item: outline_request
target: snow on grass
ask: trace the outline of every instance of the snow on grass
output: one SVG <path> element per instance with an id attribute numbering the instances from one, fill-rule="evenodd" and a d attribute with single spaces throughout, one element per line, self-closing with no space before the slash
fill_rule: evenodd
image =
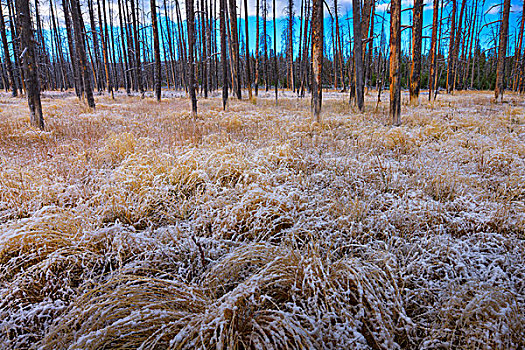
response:
<path id="1" fill-rule="evenodd" d="M 402 127 L 388 126 L 387 101 L 376 106 L 375 95 L 367 97 L 366 114 L 357 114 L 346 104 L 347 96 L 327 91 L 322 124 L 312 122 L 308 101 L 283 92 L 277 108 L 271 94 L 252 102 L 231 100 L 228 111 L 222 111 L 220 98 L 199 101 L 199 117 L 192 119 L 187 101 L 175 93 L 160 103 L 137 96 L 97 96 L 97 110 L 91 111 L 71 96 L 48 94 L 43 99 L 47 128 L 43 133 L 29 128 L 26 101 L 0 95 L 0 347 L 10 349 L 31 348 L 64 349 L 137 348 L 147 349 L 242 348 L 392 349 L 473 348 L 517 349 L 524 346 L 525 293 L 525 99 L 510 94 L 506 104 L 495 105 L 487 93 L 457 93 L 417 107 L 405 106 Z"/>

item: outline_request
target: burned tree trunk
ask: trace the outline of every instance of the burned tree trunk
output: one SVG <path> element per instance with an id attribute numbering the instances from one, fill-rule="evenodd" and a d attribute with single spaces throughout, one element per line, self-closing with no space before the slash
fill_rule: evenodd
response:
<path id="1" fill-rule="evenodd" d="M 449 39 L 448 56 L 447 78 L 446 82 L 447 86 L 447 93 L 450 93 L 452 90 L 452 75 L 453 57 L 453 53 L 455 49 L 455 24 L 456 10 L 457 4 L 456 0 L 452 0 L 452 6 L 451 19 Z"/>
<path id="2" fill-rule="evenodd" d="M 363 57 L 363 42 L 362 38 L 363 36 L 361 31 L 362 27 L 361 22 L 361 15 L 362 7 L 361 0 L 353 0 L 353 19 L 354 41 L 354 63 L 355 67 L 354 70 L 356 86 L 356 100 L 359 111 L 363 112 L 364 108 L 364 80 Z"/>
<path id="3" fill-rule="evenodd" d="M 14 66 L 15 80 L 17 80 L 19 89 L 21 93 L 26 89 L 25 85 L 23 68 L 21 69 L 20 59 L 21 53 L 19 42 L 20 41 L 16 39 L 11 39 L 12 44 L 14 60 Z M 19 38 L 19 32 L 17 27 L 15 24 L 15 9 L 12 0 L 7 0 L 8 11 L 9 17 L 9 29 L 12 34 L 12 38 Z"/>
<path id="4" fill-rule="evenodd" d="M 439 4 L 439 0 L 434 0 L 433 19 L 432 27 L 431 44 L 429 56 L 430 56 L 429 83 L 429 102 L 432 98 L 433 94 L 434 83 L 434 79 L 437 62 L 437 40 L 438 18 Z"/>
<path id="5" fill-rule="evenodd" d="M 136 78 L 138 89 L 142 96 L 144 95 L 144 90 L 142 73 L 141 60 L 140 52 L 141 52 L 139 36 L 139 26 L 138 13 L 137 15 L 138 10 L 135 5 L 135 0 L 130 0 L 131 4 L 131 14 L 133 25 L 133 32 L 135 48 L 135 62 Z"/>
<path id="6" fill-rule="evenodd" d="M 84 27 L 81 15 L 80 5 L 78 0 L 70 0 L 72 19 L 74 29 L 76 53 L 77 53 L 79 64 L 79 68 L 83 82 L 83 87 L 89 108 L 95 108 L 95 105 L 91 77 L 91 73 L 88 66 L 85 48 L 85 34 L 83 30 Z"/>
<path id="7" fill-rule="evenodd" d="M 519 76 L 525 74 L 522 70 L 520 75 L 519 64 L 521 56 L 521 54 L 523 39 L 525 20 L 525 1 L 523 1 L 523 5 L 521 23 L 519 32 L 518 43 L 515 51 L 515 55 L 514 60 L 515 58 L 514 70 L 513 68 L 514 76 L 513 89 L 515 92 L 518 88 L 519 78 Z"/>
<path id="8" fill-rule="evenodd" d="M 206 11 L 206 2 L 203 0 L 201 0 L 200 4 L 200 29 L 201 55 L 201 72 L 202 82 L 201 91 L 204 90 L 204 98 L 207 99 L 208 97 L 208 86 L 209 82 L 208 69 L 208 59 L 209 61 L 208 52 L 208 46 L 206 34 L 207 28 Z"/>
<path id="9" fill-rule="evenodd" d="M 277 60 L 277 46 L 276 41 L 277 43 L 276 24 L 276 2 L 277 1 L 273 0 L 273 29 L 274 33 L 273 37 L 274 55 L 274 74 L 275 92 L 275 96 L 276 102 L 277 104 L 278 96 L 279 76 L 279 72 Z"/>
<path id="10" fill-rule="evenodd" d="M 232 61 L 231 65 L 233 73 L 233 89 L 237 96 L 239 100 L 242 98 L 241 91 L 240 71 L 239 50 L 238 25 L 237 23 L 236 0 L 229 0 L 229 9 L 230 23 L 231 33 L 230 37 L 231 53 L 232 54 L 231 61 Z"/>
<path id="11" fill-rule="evenodd" d="M 413 17 L 412 46 L 413 48 L 410 81 L 410 103 L 413 105 L 417 105 L 419 100 L 420 85 L 421 63 L 422 34 L 423 20 L 423 0 L 414 0 Z"/>
<path id="12" fill-rule="evenodd" d="M 55 11 L 53 5 L 53 0 L 50 0 L 50 5 L 51 19 L 53 31 L 53 36 L 54 34 L 56 44 L 56 48 L 60 63 L 61 76 L 62 80 L 62 89 L 69 89 L 69 83 L 67 77 L 64 57 L 63 53 L 63 49 L 61 35 L 58 30 L 57 22 L 55 16 Z"/>
<path id="13" fill-rule="evenodd" d="M 371 4 L 372 8 L 371 7 L 370 28 L 370 34 L 367 40 L 366 48 L 367 46 L 368 48 L 366 51 L 366 62 L 364 63 L 365 71 L 365 86 L 369 86 L 371 82 L 371 76 L 373 69 L 373 51 L 374 47 L 373 45 L 374 39 L 374 35 L 375 15 L 376 11 L 375 0 L 373 0 Z"/>
<path id="14" fill-rule="evenodd" d="M 259 66 L 260 62 L 259 53 L 260 35 L 259 20 L 259 0 L 256 0 L 256 36 L 255 41 L 256 39 L 255 48 L 255 69 L 254 67 L 255 75 L 255 96 L 258 96 L 259 80 Z"/>
<path id="15" fill-rule="evenodd" d="M 300 72 L 301 81 L 300 82 L 300 87 L 299 96 L 304 98 L 305 93 L 305 89 L 307 84 L 308 68 L 309 65 L 308 62 L 309 36 L 310 38 L 311 29 L 308 24 L 310 20 L 308 20 L 310 13 L 310 4 L 309 0 L 305 0 L 305 6 L 304 27 L 303 32 L 304 32 L 302 48 L 302 54 Z"/>
<path id="16" fill-rule="evenodd" d="M 334 4 L 335 26 L 335 42 L 334 44 L 336 48 L 336 57 L 333 58 L 337 63 L 338 68 L 339 72 L 333 72 L 335 76 L 339 73 L 339 78 L 341 82 L 342 86 L 342 92 L 346 91 L 343 60 L 343 46 L 341 38 L 341 34 L 339 22 L 339 10 L 337 0 L 334 0 Z"/>
<path id="17" fill-rule="evenodd" d="M 466 4 L 466 0 L 463 0 L 460 11 L 459 20 L 457 27 L 455 39 L 454 50 L 452 51 L 451 70 L 451 74 L 450 72 L 452 82 L 451 87 L 451 91 L 454 91 L 456 86 L 457 64 L 462 35 L 462 30 L 463 18 Z"/>
<path id="18" fill-rule="evenodd" d="M 497 71 L 496 70 L 497 78 L 496 76 L 495 99 L 497 101 L 499 97 L 501 101 L 503 97 L 504 87 L 504 68 L 508 37 L 509 18 L 510 8 L 510 0 L 504 0 L 502 19 L 500 32 L 500 36 L 498 52 Z"/>
<path id="19" fill-rule="evenodd" d="M 132 76 L 130 68 L 131 66 L 129 51 L 128 47 L 125 45 L 128 44 L 129 46 L 129 41 L 125 38 L 129 38 L 127 29 L 127 25 L 124 25 L 124 20 L 125 16 L 123 4 L 121 0 L 118 0 L 118 6 L 119 12 L 118 14 L 120 27 L 121 49 L 121 53 L 123 60 L 123 73 L 124 79 L 125 89 L 128 95 L 130 94 L 131 90 L 132 80 Z"/>
<path id="20" fill-rule="evenodd" d="M 312 109 L 317 121 L 320 122 L 320 115 L 322 103 L 322 76 L 323 54 L 323 0 L 313 0 L 312 13 L 312 59 Z"/>
<path id="21" fill-rule="evenodd" d="M 249 37 L 248 16 L 248 1 L 246 0 L 244 1 L 245 19 L 245 30 L 246 50 L 245 48 L 246 54 L 246 68 L 247 80 L 246 84 L 248 88 L 249 98 L 251 101 L 252 97 L 252 88 L 250 64 L 249 43 Z"/>
<path id="22" fill-rule="evenodd" d="M 294 77 L 293 53 L 293 29 L 294 19 L 293 0 L 288 0 L 288 17 L 287 40 L 287 50 L 286 57 L 287 55 L 288 75 L 287 79 L 288 83 L 288 88 L 293 91 L 295 90 Z"/>
<path id="23" fill-rule="evenodd" d="M 364 0 L 364 2 L 360 1 L 361 3 L 360 17 L 361 27 L 361 37 L 362 41 L 361 48 L 361 62 L 365 63 L 365 56 L 367 51 L 368 45 L 368 41 L 370 25 L 371 9 L 375 5 L 373 0 Z M 363 81 L 369 70 L 370 69 L 363 64 Z M 364 87 L 365 82 L 363 82 Z M 373 33 L 370 35 L 373 36 Z"/>
<path id="24" fill-rule="evenodd" d="M 262 0 L 263 2 L 263 15 L 262 13 L 263 21 L 263 35 L 264 57 L 264 61 L 265 83 L 265 91 L 268 92 L 269 88 L 269 77 L 268 66 L 269 62 L 268 49 L 267 23 L 267 17 L 268 13 L 267 2 L 269 0 Z"/>
<path id="25" fill-rule="evenodd" d="M 18 95 L 18 91 L 14 73 L 12 64 L 10 56 L 7 38 L 6 31 L 5 23 L 1 3 L 0 6 L 0 31 L 5 60 L 6 69 L 8 74 L 9 85 L 10 85 L 12 92 L 12 96 L 15 97 Z"/>
<path id="26" fill-rule="evenodd" d="M 220 34 L 221 58 L 223 79 L 222 84 L 222 93 L 223 109 L 226 110 L 228 99 L 228 68 L 227 55 L 226 32 L 226 0 L 220 0 Z"/>
<path id="27" fill-rule="evenodd" d="M 161 67 L 160 48 L 158 28 L 156 9 L 156 4 L 155 0 L 150 0 L 151 14 L 152 25 L 153 33 L 154 55 L 155 62 L 154 69 L 154 77 L 155 93 L 157 101 L 161 101 Z"/>
<path id="28" fill-rule="evenodd" d="M 106 87 L 108 92 L 114 99 L 113 86 L 110 67 L 109 56 L 109 36 L 108 31 L 106 11 L 105 0 L 102 0 L 102 10 L 103 16 L 101 12 L 100 0 L 97 0 L 97 5 L 99 17 L 99 22 L 101 34 L 102 49 L 103 51 L 104 70 L 106 79 Z"/>
<path id="29" fill-rule="evenodd" d="M 67 33 L 68 47 L 71 65 L 75 90 L 77 97 L 80 98 L 83 94 L 84 88 L 83 90 L 82 79 L 78 62 L 78 57 L 76 51 L 74 35 L 73 26 L 72 28 L 71 19 L 70 6 L 67 0 L 62 0 L 62 4 Z"/>
<path id="30" fill-rule="evenodd" d="M 94 76 L 96 81 L 97 91 L 100 92 L 103 90 L 103 86 L 101 76 L 100 61 L 100 55 L 99 51 L 100 48 L 98 38 L 98 32 L 96 27 L 94 11 L 93 4 L 93 0 L 88 0 L 88 10 L 89 16 L 91 37 L 92 39 L 94 56 L 92 62 Z M 100 17 L 99 20 L 99 29 L 100 27 Z"/>
<path id="31" fill-rule="evenodd" d="M 186 0 L 187 21 L 188 41 L 188 48 L 189 82 L 189 86 L 188 86 L 191 99 L 192 113 L 193 116 L 196 116 L 197 112 L 197 103 L 195 81 L 195 72 L 194 55 L 195 33 L 194 10 L 194 0 Z"/>
<path id="32" fill-rule="evenodd" d="M 17 24 L 19 29 L 22 54 L 22 58 L 25 75 L 25 79 L 28 101 L 30 112 L 30 120 L 31 126 L 44 130 L 44 122 L 40 97 L 40 85 L 38 75 L 38 70 L 36 64 L 36 57 L 34 45 L 35 42 L 32 27 L 29 4 L 29 0 L 16 0 L 15 4 L 17 16 Z"/>
<path id="33" fill-rule="evenodd" d="M 401 0 L 393 0 L 391 3 L 391 16 L 390 39 L 390 117 L 391 115 L 393 125 L 400 125 L 401 99 L 400 69 L 401 51 Z"/>

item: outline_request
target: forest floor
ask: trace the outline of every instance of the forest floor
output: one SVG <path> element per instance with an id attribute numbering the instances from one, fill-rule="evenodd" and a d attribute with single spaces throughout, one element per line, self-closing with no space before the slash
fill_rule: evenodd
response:
<path id="1" fill-rule="evenodd" d="M 504 104 L 494 104 L 492 92 L 475 92 L 440 95 L 432 105 L 423 97 L 420 107 L 402 106 L 402 126 L 389 126 L 387 97 L 376 107 L 376 93 L 366 96 L 366 113 L 358 114 L 349 107 L 347 94 L 329 92 L 324 95 L 322 123 L 312 122 L 308 99 L 299 99 L 289 93 L 276 105 L 271 93 L 255 102 L 231 100 L 228 111 L 222 111 L 220 97 L 199 100 L 199 114 L 195 119 L 190 115 L 188 99 L 170 98 L 158 103 L 153 98 L 96 96 L 97 110 L 91 111 L 70 94 L 43 94 L 46 132 L 29 128 L 26 100 L 0 95 L 0 349 L 212 348 L 217 349 L 443 349 L 523 349 L 525 343 L 525 97 L 507 93 Z"/>

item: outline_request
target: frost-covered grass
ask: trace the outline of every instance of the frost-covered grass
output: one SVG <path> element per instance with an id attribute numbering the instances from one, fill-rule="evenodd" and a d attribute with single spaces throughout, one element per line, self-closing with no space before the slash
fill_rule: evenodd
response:
<path id="1" fill-rule="evenodd" d="M 403 106 L 403 126 L 389 127 L 386 100 L 376 108 L 374 94 L 367 97 L 367 114 L 355 114 L 348 105 L 346 95 L 326 92 L 322 124 L 312 122 L 308 102 L 288 95 L 275 107 L 272 94 L 253 102 L 231 100 L 229 111 L 222 112 L 220 98 L 199 101 L 199 118 L 190 117 L 188 100 L 175 98 L 162 101 L 117 95 L 116 101 L 99 95 L 96 111 L 90 111 L 71 96 L 49 95 L 43 99 L 47 128 L 43 133 L 29 128 L 26 101 L 0 95 L 0 348 L 7 349 L 165 349 L 397 349 L 522 349 L 525 341 L 525 98 L 509 94 L 505 104 L 493 104 L 491 93 L 458 93 L 454 96 L 440 95 L 433 105 L 423 99 L 420 107 Z"/>

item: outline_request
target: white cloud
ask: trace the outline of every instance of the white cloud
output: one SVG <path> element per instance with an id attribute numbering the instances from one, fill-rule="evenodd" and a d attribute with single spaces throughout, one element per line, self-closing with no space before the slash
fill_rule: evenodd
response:
<path id="1" fill-rule="evenodd" d="M 498 4 L 491 4 L 487 13 L 488 14 L 493 14 L 491 15 L 498 14 L 499 14 L 501 10 L 501 4 L 497 3 Z"/>
<path id="2" fill-rule="evenodd" d="M 376 8 L 376 11 L 379 12 L 386 12 L 390 7 L 390 3 L 383 3 L 379 4 Z"/>

